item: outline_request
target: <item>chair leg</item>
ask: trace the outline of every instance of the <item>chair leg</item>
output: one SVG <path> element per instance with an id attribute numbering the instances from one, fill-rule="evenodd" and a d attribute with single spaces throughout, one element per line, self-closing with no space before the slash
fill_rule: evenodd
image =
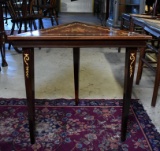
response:
<path id="1" fill-rule="evenodd" d="M 160 53 L 158 53 L 157 63 L 156 74 L 154 85 L 153 94 L 152 99 L 151 106 L 155 107 L 157 98 L 158 92 L 160 81 Z"/>
<path id="2" fill-rule="evenodd" d="M 25 32 L 27 32 L 27 21 L 25 21 L 24 24 Z"/>
<path id="3" fill-rule="evenodd" d="M 142 60 L 142 58 L 145 58 L 145 48 L 141 48 L 140 53 L 139 61 L 138 66 L 138 68 L 136 80 L 136 84 L 138 85 L 140 81 L 142 74 L 143 68 L 143 64 L 144 64 Z"/>
<path id="4" fill-rule="evenodd" d="M 50 17 L 52 26 L 54 25 L 54 21 L 52 16 Z"/>
<path id="5" fill-rule="evenodd" d="M 22 20 L 19 24 L 19 27 L 18 34 L 20 34 L 22 29 Z M 22 53 L 22 50 L 18 49 L 20 48 L 14 47 L 15 51 L 19 53 Z"/>
<path id="6" fill-rule="evenodd" d="M 32 24 L 33 22 L 34 30 L 37 30 L 37 26 L 35 20 L 34 20 L 32 21 L 31 22 L 31 32 L 32 30 Z"/>
<path id="7" fill-rule="evenodd" d="M 5 4 L 4 8 L 5 6 L 5 15 L 6 19 L 5 24 L 9 25 L 8 24 L 8 23 L 7 12 L 8 14 L 7 10 L 7 6 Z"/>
<path id="8" fill-rule="evenodd" d="M 53 10 L 54 17 L 57 25 L 59 25 L 58 18 L 55 10 Z"/>
<path id="9" fill-rule="evenodd" d="M 1 48 L 1 53 L 2 63 L 2 67 L 5 67 L 9 65 L 7 64 L 5 56 L 6 56 L 5 53 L 5 45 L 3 43 L 3 46 Z"/>
<path id="10" fill-rule="evenodd" d="M 11 30 L 10 35 L 13 35 L 14 34 L 15 22 L 13 22 Z M 10 51 L 11 45 L 11 43 L 10 42 L 8 48 Z"/>
<path id="11" fill-rule="evenodd" d="M 18 33 L 19 35 L 21 32 L 22 26 L 22 22 L 20 22 Z"/>
<path id="12" fill-rule="evenodd" d="M 13 23 L 11 30 L 10 36 L 11 35 L 13 35 L 15 26 L 15 23 Z"/>
<path id="13" fill-rule="evenodd" d="M 54 14 L 52 9 L 49 9 L 49 18 L 50 16 L 52 27 L 54 25 L 54 21 L 53 18 Z"/>
<path id="14" fill-rule="evenodd" d="M 55 8 L 54 10 L 50 9 L 49 11 L 49 15 L 51 19 L 52 27 L 54 24 L 53 15 L 56 22 L 57 25 L 59 25 L 57 14 Z"/>
<path id="15" fill-rule="evenodd" d="M 43 18 L 39 19 L 39 29 L 44 29 L 44 27 L 42 19 Z"/>

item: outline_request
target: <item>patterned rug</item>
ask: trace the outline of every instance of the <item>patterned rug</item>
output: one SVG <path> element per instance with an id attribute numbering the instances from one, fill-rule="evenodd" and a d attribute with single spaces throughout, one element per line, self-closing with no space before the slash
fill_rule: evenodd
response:
<path id="1" fill-rule="evenodd" d="M 160 151 L 160 134 L 156 131 L 155 127 L 144 110 L 142 105 L 138 103 L 138 100 L 132 100 L 132 104 L 131 106 L 128 127 L 127 138 L 125 142 L 120 141 L 121 118 L 122 108 L 122 100 L 88 100 L 80 100 L 79 106 L 74 106 L 74 100 L 61 99 L 51 100 L 38 99 L 35 101 L 36 107 L 36 143 L 32 145 L 30 144 L 28 123 L 27 116 L 26 99 L 8 99 L 0 98 L 0 151 L 152 151 Z"/>

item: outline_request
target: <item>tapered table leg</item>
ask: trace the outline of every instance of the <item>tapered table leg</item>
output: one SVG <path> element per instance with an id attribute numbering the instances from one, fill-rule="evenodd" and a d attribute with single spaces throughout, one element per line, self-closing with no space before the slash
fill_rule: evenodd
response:
<path id="1" fill-rule="evenodd" d="M 124 88 L 123 103 L 122 118 L 121 135 L 121 140 L 124 141 L 126 140 L 127 127 L 128 121 L 129 112 L 131 99 L 132 89 L 134 74 L 136 58 L 136 52 L 137 52 L 136 48 L 126 48 L 125 65 L 125 72 L 124 76 L 125 74 L 124 81 Z"/>
<path id="2" fill-rule="evenodd" d="M 30 135 L 30 140 L 33 145 L 35 142 L 35 100 L 34 102 L 35 97 L 35 93 L 34 78 L 34 49 L 32 48 L 23 48 L 23 54 L 24 70 L 25 81 L 26 93 L 27 100 L 28 112 L 29 125 Z"/>
<path id="3" fill-rule="evenodd" d="M 78 47 L 74 48 L 73 49 L 73 56 L 74 70 L 74 79 L 75 93 L 75 101 L 76 105 L 78 105 L 79 99 L 79 72 L 80 58 L 80 48 Z"/>

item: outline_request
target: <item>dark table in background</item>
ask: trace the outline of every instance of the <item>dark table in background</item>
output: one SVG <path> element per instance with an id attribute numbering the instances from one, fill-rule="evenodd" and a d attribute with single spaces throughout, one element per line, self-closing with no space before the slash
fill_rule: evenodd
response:
<path id="1" fill-rule="evenodd" d="M 145 65 L 149 67 L 151 70 L 155 72 L 155 78 L 153 92 L 151 104 L 151 106 L 155 107 L 158 94 L 159 85 L 160 81 L 160 52 L 159 48 L 160 36 L 160 19 L 150 19 L 142 18 L 132 17 L 131 22 L 131 26 L 130 30 L 134 31 L 133 30 L 135 26 L 139 26 L 143 28 L 144 30 L 144 31 L 153 36 L 153 39 L 157 41 L 158 45 L 158 47 L 156 47 L 151 43 L 152 44 L 147 44 L 147 48 L 148 48 L 153 52 L 151 53 L 155 53 L 157 58 L 156 60 L 156 64 L 157 64 L 156 68 L 152 66 L 149 62 L 149 61 L 146 60 L 145 55 L 145 49 L 143 50 L 141 50 L 139 61 L 139 65 L 137 74 L 136 83 L 138 85 L 141 78 L 141 70 L 144 63 L 145 63 Z"/>

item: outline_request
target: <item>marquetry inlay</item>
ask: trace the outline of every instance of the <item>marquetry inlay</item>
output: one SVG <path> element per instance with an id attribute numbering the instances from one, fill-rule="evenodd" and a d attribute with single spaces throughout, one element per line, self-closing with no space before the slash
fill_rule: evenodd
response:
<path id="1" fill-rule="evenodd" d="M 28 63 L 30 59 L 29 56 L 29 54 L 24 54 L 24 58 L 25 68 L 25 74 L 26 78 L 29 78 L 29 63 Z"/>
<path id="2" fill-rule="evenodd" d="M 133 65 L 135 61 L 135 53 L 131 53 L 130 58 L 131 63 L 130 64 L 130 78 L 133 74 Z"/>
<path id="3" fill-rule="evenodd" d="M 101 26 L 96 26 L 91 24 L 87 24 L 78 22 L 74 22 L 74 23 L 58 26 L 57 26 L 53 28 L 49 28 L 45 30 L 45 29 L 40 32 L 41 36 L 47 35 L 50 36 L 82 36 L 100 36 L 130 36 L 128 32 L 113 28 L 108 28 Z M 137 35 L 136 33 L 132 33 L 132 37 L 134 34 L 135 36 Z"/>

